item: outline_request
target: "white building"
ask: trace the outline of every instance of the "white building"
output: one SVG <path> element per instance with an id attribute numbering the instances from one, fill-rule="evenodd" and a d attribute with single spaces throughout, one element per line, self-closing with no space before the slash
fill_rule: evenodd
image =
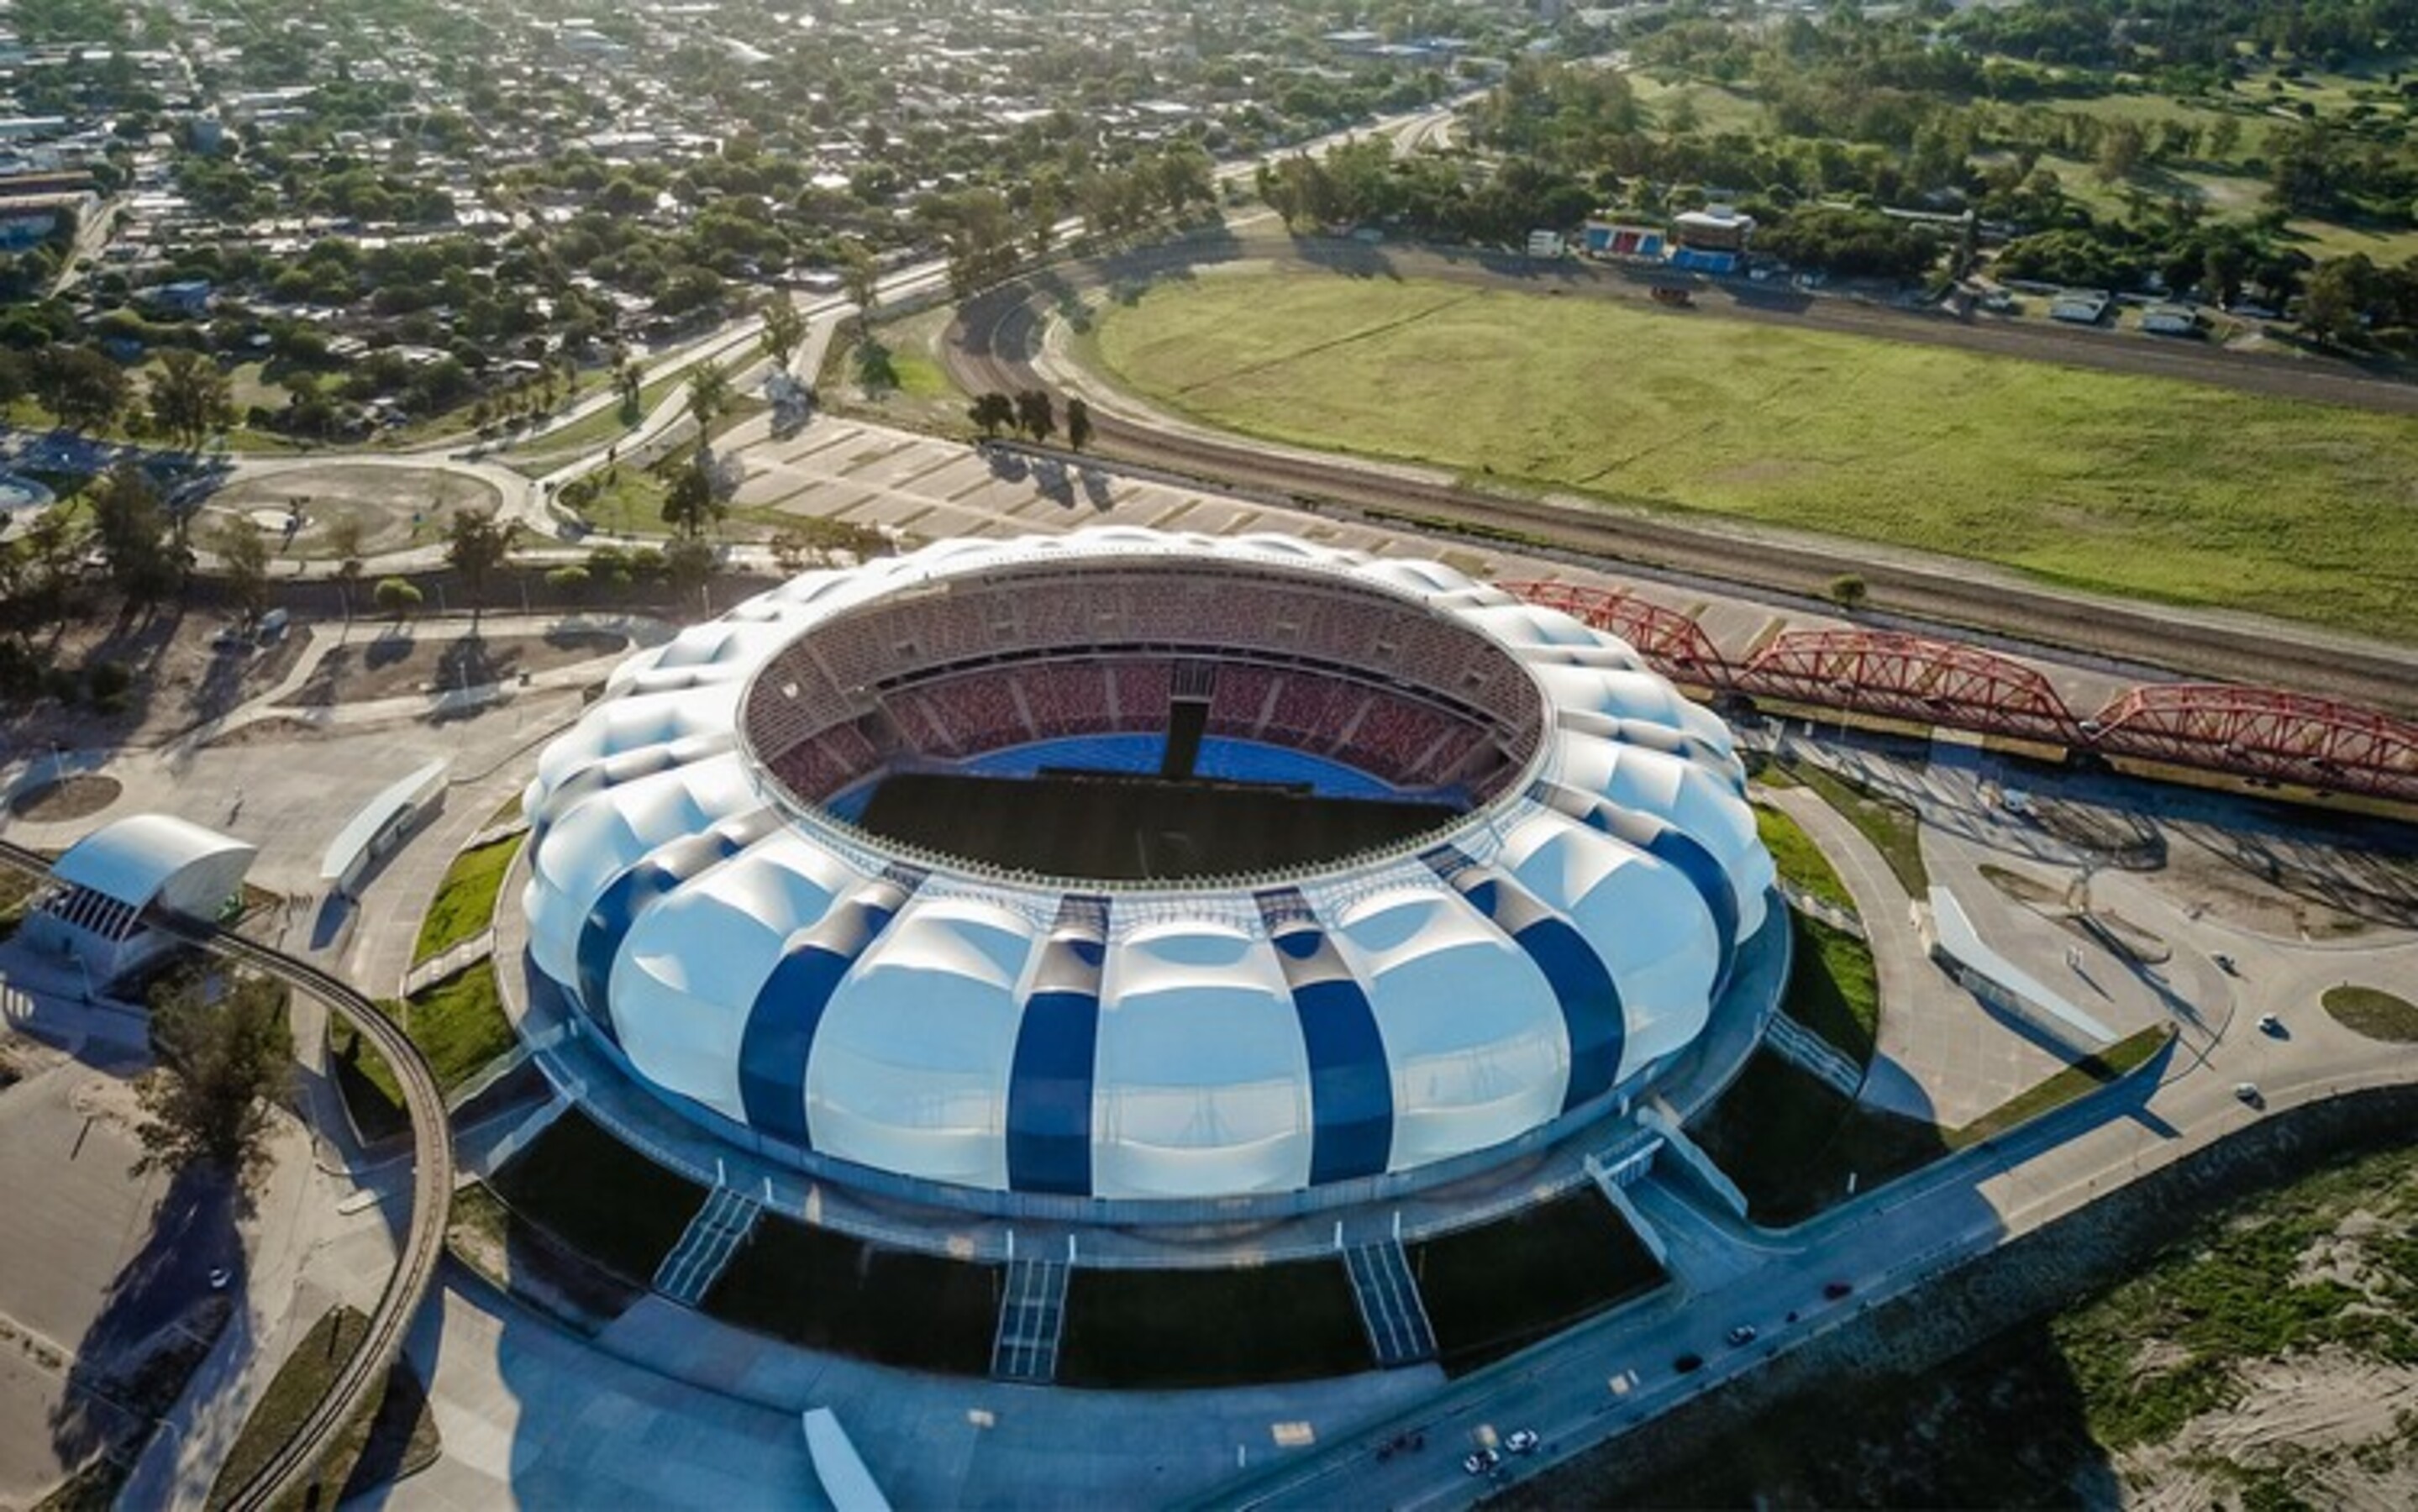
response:
<path id="1" fill-rule="evenodd" d="M 239 900 L 245 876 L 257 848 L 169 815 L 135 815 L 107 824 L 71 846 L 52 867 L 51 885 L 25 918 L 21 936 L 31 949 L 77 958 L 97 986 L 129 974 L 176 946 L 176 938 L 156 927 L 167 919 L 213 924 Z"/>

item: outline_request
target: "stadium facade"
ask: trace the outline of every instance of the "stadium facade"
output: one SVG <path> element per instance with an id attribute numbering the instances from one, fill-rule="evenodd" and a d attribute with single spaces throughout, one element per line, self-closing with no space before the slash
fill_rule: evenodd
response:
<path id="1" fill-rule="evenodd" d="M 721 1137 L 839 1180 L 967 1206 L 1109 1201 L 1121 1215 L 1407 1189 L 1453 1177 L 1627 1104 L 1701 1033 L 1741 943 L 1762 927 L 1772 878 L 1727 730 L 1610 636 L 1431 562 L 1382 559 L 1276 536 L 1213 539 L 1119 528 L 1006 542 L 953 542 L 852 569 L 810 573 L 624 662 L 594 709 L 546 750 L 524 801 L 534 829 L 526 906 L 531 964 L 643 1087 Z M 1017 784 L 1049 773 L 1184 809 L 1191 795 L 1279 796 L 1283 863 L 1253 867 L 1252 837 L 1146 826 L 1109 836 L 1051 832 L 1031 865 L 961 852 L 874 822 L 885 781 L 982 775 L 1019 819 Z M 1379 843 L 1315 854 L 1317 825 L 1372 797 L 1414 817 Z"/>

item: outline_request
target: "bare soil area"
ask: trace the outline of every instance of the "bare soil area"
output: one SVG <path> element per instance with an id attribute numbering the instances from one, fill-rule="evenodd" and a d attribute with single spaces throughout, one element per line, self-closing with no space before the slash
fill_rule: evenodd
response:
<path id="1" fill-rule="evenodd" d="M 14 817 L 38 822 L 54 822 L 84 817 L 109 807 L 122 791 L 122 785 L 115 778 L 100 775 L 80 774 L 43 784 L 20 794 L 9 802 L 9 811 Z"/>
<path id="2" fill-rule="evenodd" d="M 329 460 L 326 464 L 237 481 L 209 496 L 202 508 L 202 525 L 239 516 L 253 521 L 266 531 L 273 553 L 291 557 L 328 557 L 332 551 L 329 528 L 340 517 L 360 522 L 363 551 L 373 555 L 441 542 L 448 517 L 459 510 L 492 511 L 501 502 L 494 487 L 482 480 L 450 470 Z"/>
<path id="3" fill-rule="evenodd" d="M 104 746 L 146 746 L 165 743 L 268 691 L 296 664 L 310 642 L 311 631 L 298 626 L 272 647 L 237 650 L 214 649 L 213 638 L 236 622 L 228 613 L 170 605 L 147 614 L 70 619 L 55 624 L 36 645 L 48 664 L 86 674 L 104 663 L 121 664 L 132 680 L 125 692 L 100 704 L 83 696 L 70 705 L 48 697 L 27 708 L 8 710 L 0 738 L 0 760 L 57 745 L 69 751 Z"/>
<path id="4" fill-rule="evenodd" d="M 282 707 L 320 707 L 438 693 L 510 681 L 523 675 L 599 659 L 625 649 L 627 637 L 606 632 L 567 631 L 538 636 L 419 636 L 407 629 L 341 646 L 325 654 L 300 687 L 280 702 Z"/>

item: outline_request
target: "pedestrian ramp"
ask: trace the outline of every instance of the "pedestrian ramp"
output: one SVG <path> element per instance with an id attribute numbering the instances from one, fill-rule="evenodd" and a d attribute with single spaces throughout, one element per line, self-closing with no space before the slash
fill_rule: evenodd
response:
<path id="1" fill-rule="evenodd" d="M 1432 1329 L 1400 1241 L 1390 1237 L 1349 1247 L 1343 1253 L 1352 1288 L 1379 1367 L 1393 1368 L 1433 1358 L 1437 1352 Z"/>
<path id="2" fill-rule="evenodd" d="M 991 1375 L 999 1380 L 1043 1384 L 1053 1382 L 1063 1332 L 1071 1265 L 1065 1260 L 1019 1257 L 1009 1263 L 994 1344 Z"/>
<path id="3" fill-rule="evenodd" d="M 1767 1045 L 1783 1059 L 1851 1101 L 1859 1095 L 1863 1078 L 1863 1068 L 1814 1031 L 1783 1011 L 1773 1013 L 1767 1032 Z"/>
<path id="4" fill-rule="evenodd" d="M 652 1282 L 654 1290 L 673 1301 L 691 1307 L 698 1305 L 751 1231 L 762 1210 L 758 1202 L 728 1187 L 716 1188 L 689 1224 L 681 1240 L 663 1261 Z"/>

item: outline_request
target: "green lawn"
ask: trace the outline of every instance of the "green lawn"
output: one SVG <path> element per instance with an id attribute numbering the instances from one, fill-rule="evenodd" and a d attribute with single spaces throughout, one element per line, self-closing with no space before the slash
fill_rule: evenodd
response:
<path id="1" fill-rule="evenodd" d="M 414 994 L 400 1004 L 381 1004 L 403 1022 L 409 1036 L 429 1061 L 440 1087 L 449 1092 L 467 1082 L 479 1071 L 513 1047 L 515 1034 L 502 1011 L 493 961 L 481 961 Z"/>
<path id="2" fill-rule="evenodd" d="M 630 1149 L 574 1109 L 564 1113 L 497 1172 L 491 1186 L 514 1213 L 611 1275 L 644 1289 L 706 1199 L 704 1189 Z"/>
<path id="3" fill-rule="evenodd" d="M 1921 899 L 1928 894 L 1927 870 L 1921 857 L 1918 817 L 1905 804 L 1878 795 L 1812 762 L 1798 762 L 1790 770 L 1802 784 L 1816 792 L 1871 842 L 1912 899 Z"/>
<path id="4" fill-rule="evenodd" d="M 1442 1362 L 1451 1373 L 1477 1368 L 1663 1282 L 1663 1274 L 1622 1218 L 1592 1187 L 1584 1187 L 1551 1202 L 1525 1209 L 1517 1216 L 1409 1245 L 1408 1256 L 1437 1338 Z"/>
<path id="5" fill-rule="evenodd" d="M 1949 1146 L 1961 1149 L 2000 1134 L 2075 1100 L 2146 1063 L 2170 1042 L 2174 1032 L 2168 1025 L 2159 1024 L 2143 1029 L 2056 1073 L 1969 1123 L 1947 1133 Z"/>
<path id="6" fill-rule="evenodd" d="M 516 1036 L 502 1010 L 493 962 L 482 960 L 403 1000 L 382 1000 L 379 1007 L 400 1023 L 429 1062 L 440 1088 L 449 1092 L 467 1083 L 494 1060 L 512 1049 Z M 330 1026 L 329 1038 L 336 1080 L 363 1138 L 373 1142 L 406 1128 L 399 1084 L 387 1059 L 341 1022 Z"/>
<path id="7" fill-rule="evenodd" d="M 1804 893 L 1854 914 L 1854 902 L 1833 866 L 1792 817 L 1778 809 L 1757 805 L 1754 812 L 1760 838 L 1772 856 L 1782 878 Z M 1787 786 L 1797 786 L 1794 776 L 1786 778 Z"/>
<path id="8" fill-rule="evenodd" d="M 357 1309 L 340 1305 L 328 1310 L 296 1346 L 278 1369 L 244 1425 L 212 1488 L 207 1504 L 213 1508 L 228 1505 L 233 1494 L 284 1444 L 327 1393 L 335 1375 L 366 1336 L 369 1319 Z"/>
<path id="9" fill-rule="evenodd" d="M 450 867 L 421 926 L 413 958 L 414 965 L 432 958 L 490 928 L 497 896 L 519 844 L 520 836 L 511 836 L 460 853 Z"/>
<path id="10" fill-rule="evenodd" d="M 2345 1027 L 2370 1039 L 2395 1044 L 2418 1043 L 2418 1004 L 2379 989 L 2346 985 L 2326 990 L 2321 999 L 2326 1013 Z"/>
<path id="11" fill-rule="evenodd" d="M 1869 1062 L 1875 1044 L 1880 1007 L 1875 962 L 1869 944 L 1854 936 L 1802 915 L 1792 914 L 1796 943 L 1783 1006 L 1792 1018 L 1822 1037 L 1860 1066 Z"/>
<path id="12" fill-rule="evenodd" d="M 1221 1271 L 1077 1269 L 1071 1276 L 1058 1381 L 1071 1386 L 1156 1390 L 1257 1383 L 1342 1375 L 1370 1369 L 1373 1363 L 1343 1265 L 1337 1259 Z"/>
<path id="13" fill-rule="evenodd" d="M 2291 403 L 2209 387 L 1602 301 L 1287 269 L 1158 285 L 1103 317 L 1097 351 L 1125 386 L 1198 420 L 1280 440 L 1418 460 L 1503 482 L 1580 490 L 1611 501 L 1691 510 L 2004 563 L 2047 580 L 2127 595 L 2232 607 L 2401 635 L 2418 634 L 2418 597 L 2403 566 L 2418 550 L 2418 430 L 2405 418 Z"/>
<path id="14" fill-rule="evenodd" d="M 1002 1267 L 880 1248 L 834 1232 L 767 1214 L 705 1298 L 705 1310 L 715 1317 L 813 1349 L 829 1350 L 907 1368 L 979 1376 L 988 1371 Z"/>

